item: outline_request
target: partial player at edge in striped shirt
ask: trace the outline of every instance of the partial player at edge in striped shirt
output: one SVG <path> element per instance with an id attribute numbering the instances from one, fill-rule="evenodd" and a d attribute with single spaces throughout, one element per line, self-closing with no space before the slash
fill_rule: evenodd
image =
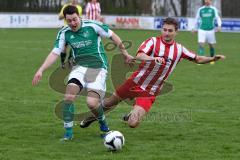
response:
<path id="1" fill-rule="evenodd" d="M 101 10 L 100 3 L 96 0 L 89 0 L 89 1 L 86 6 L 85 10 L 86 14 L 86 18 L 92 20 L 101 21 L 102 17 L 101 19 Z"/>

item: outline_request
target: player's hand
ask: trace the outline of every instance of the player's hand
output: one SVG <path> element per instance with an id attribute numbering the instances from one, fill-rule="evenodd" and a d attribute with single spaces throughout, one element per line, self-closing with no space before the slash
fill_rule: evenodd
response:
<path id="1" fill-rule="evenodd" d="M 216 55 L 212 58 L 214 58 L 214 61 L 223 60 L 226 58 L 224 55 Z"/>
<path id="2" fill-rule="evenodd" d="M 136 60 L 137 59 L 132 56 L 128 54 L 123 56 L 125 57 L 125 63 L 130 65 L 131 68 L 134 64 Z"/>
<path id="3" fill-rule="evenodd" d="M 217 27 L 216 30 L 216 32 L 221 32 L 221 27 Z"/>
<path id="4" fill-rule="evenodd" d="M 41 71 L 37 71 L 35 75 L 34 76 L 34 77 L 32 81 L 32 85 L 34 86 L 38 84 L 42 77 L 42 72 Z"/>
<path id="5" fill-rule="evenodd" d="M 162 65 L 166 63 L 164 58 L 162 57 L 156 57 L 154 58 L 155 62 L 156 63 L 160 65 Z"/>

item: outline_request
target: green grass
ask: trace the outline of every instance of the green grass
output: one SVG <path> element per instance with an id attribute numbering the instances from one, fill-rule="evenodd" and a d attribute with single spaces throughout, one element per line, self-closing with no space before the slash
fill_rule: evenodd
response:
<path id="1" fill-rule="evenodd" d="M 37 87 L 32 87 L 31 81 L 34 74 L 52 48 L 57 33 L 57 29 L 0 29 L 0 36 L 0 92 L 0 104 L 1 108 L 0 119 L 0 160 L 7 160 L 21 159 L 26 160 L 40 160 L 107 159 L 147 159 L 180 160 L 184 159 L 225 160 L 240 159 L 240 141 L 239 137 L 240 111 L 239 59 L 240 59 L 239 33 L 221 33 L 217 34 L 218 43 L 216 47 L 217 53 L 225 54 L 227 59 L 214 65 L 203 65 L 199 66 L 187 61 L 181 62 L 168 80 L 174 87 L 174 91 L 158 98 L 148 115 L 138 128 L 134 129 L 129 128 L 120 121 L 120 117 L 132 108 L 125 103 L 121 103 L 116 110 L 107 116 L 111 129 L 120 131 L 125 135 L 126 145 L 121 152 L 112 153 L 106 151 L 101 140 L 98 135 L 98 125 L 95 124 L 86 129 L 81 129 L 76 125 L 74 129 L 75 136 L 73 142 L 65 143 L 58 142 L 63 134 L 62 122 L 54 114 L 54 105 L 62 99 L 63 95 L 55 92 L 48 86 L 48 77 L 56 68 L 59 64 L 55 64 L 52 68 L 45 72 L 43 79 Z M 159 31 L 131 30 L 116 30 L 123 40 L 130 40 L 134 45 L 128 50 L 133 56 L 142 41 L 152 36 L 158 35 Z M 197 37 L 192 35 L 188 32 L 180 32 L 176 40 L 191 50 L 197 51 Z M 83 97 L 78 99 L 77 104 L 78 112 L 88 111 Z M 109 91 L 114 91 L 109 77 L 107 86 Z M 119 52 L 116 50 L 108 54 L 110 61 L 113 54 Z"/>

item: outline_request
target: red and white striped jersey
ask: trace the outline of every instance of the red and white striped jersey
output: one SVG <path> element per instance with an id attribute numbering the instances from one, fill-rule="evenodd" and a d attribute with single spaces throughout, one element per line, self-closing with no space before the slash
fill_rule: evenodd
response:
<path id="1" fill-rule="evenodd" d="M 183 59 L 187 59 L 191 61 L 195 59 L 196 58 L 196 54 L 187 50 L 183 45 L 179 44 L 174 41 L 170 44 L 165 43 L 162 39 L 162 37 L 152 37 L 142 43 L 139 48 L 137 54 L 140 53 L 144 53 L 150 56 L 155 57 L 160 57 L 164 58 L 166 63 L 161 65 L 156 63 L 153 61 L 143 61 L 139 66 L 138 70 L 133 73 L 131 77 L 134 82 L 138 84 L 141 88 L 142 89 L 147 91 L 152 95 L 156 95 L 161 92 L 160 91 L 163 85 L 163 82 L 167 79 L 174 69 L 179 62 Z"/>
<path id="2" fill-rule="evenodd" d="M 88 2 L 85 9 L 86 15 L 88 19 L 93 20 L 100 20 L 100 16 L 101 12 L 100 3 L 98 2 L 94 3 Z"/>

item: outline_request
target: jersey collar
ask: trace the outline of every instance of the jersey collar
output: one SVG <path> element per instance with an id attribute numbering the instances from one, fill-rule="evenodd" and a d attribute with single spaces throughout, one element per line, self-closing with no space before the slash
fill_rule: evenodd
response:
<path id="1" fill-rule="evenodd" d="M 164 41 L 162 36 L 160 36 L 160 38 L 163 44 L 167 46 L 171 46 L 175 41 L 173 40 L 169 43 L 168 43 Z"/>

